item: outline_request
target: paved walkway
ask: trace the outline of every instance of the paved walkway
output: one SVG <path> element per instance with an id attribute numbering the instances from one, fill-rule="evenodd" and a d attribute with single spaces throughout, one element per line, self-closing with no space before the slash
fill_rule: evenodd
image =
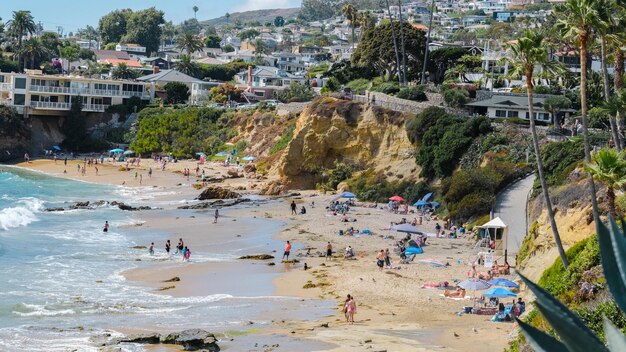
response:
<path id="1" fill-rule="evenodd" d="M 513 255 L 518 252 L 520 246 L 527 232 L 527 204 L 528 196 L 534 183 L 535 175 L 533 174 L 525 178 L 514 183 L 498 194 L 494 211 L 494 217 L 500 217 L 508 227 L 508 240 L 507 247 L 509 256 Z"/>

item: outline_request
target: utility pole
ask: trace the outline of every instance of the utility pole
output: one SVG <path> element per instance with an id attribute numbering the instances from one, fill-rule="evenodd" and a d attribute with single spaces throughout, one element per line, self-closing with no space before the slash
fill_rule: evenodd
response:
<path id="1" fill-rule="evenodd" d="M 426 80 L 425 75 L 428 58 L 429 50 L 429 45 L 431 37 L 432 28 L 433 16 L 435 8 L 435 0 L 431 0 L 431 7 L 429 23 L 428 30 L 426 45 L 425 51 L 422 71 L 421 78 L 421 83 L 422 85 L 426 84 Z"/>
<path id="2" fill-rule="evenodd" d="M 406 86 L 407 84 L 407 73 L 406 58 L 405 43 L 404 30 L 402 12 L 402 5 L 401 0 L 398 0 L 399 14 L 400 23 L 401 41 L 402 63 L 402 85 Z"/>
<path id="3" fill-rule="evenodd" d="M 400 85 L 402 85 L 402 81 L 399 55 L 398 51 L 397 42 L 396 38 L 394 25 L 393 21 L 393 17 L 392 17 L 389 4 L 389 0 L 385 0 L 390 20 L 391 29 L 393 40 L 394 48 L 396 59 L 396 68 L 398 73 L 398 77 Z"/>

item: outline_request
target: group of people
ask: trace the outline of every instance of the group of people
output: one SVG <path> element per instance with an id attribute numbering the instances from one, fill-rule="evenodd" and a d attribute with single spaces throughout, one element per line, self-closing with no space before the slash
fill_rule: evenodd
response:
<path id="1" fill-rule="evenodd" d="M 189 262 L 191 254 L 190 250 L 184 243 L 183 239 L 181 237 L 175 249 L 177 250 L 173 254 L 175 255 L 180 254 L 183 261 Z M 168 239 L 165 244 L 165 251 L 168 256 L 170 256 L 171 250 L 171 241 Z M 153 241 L 148 249 L 149 255 L 154 255 L 155 251 L 155 245 Z"/>
<path id="2" fill-rule="evenodd" d="M 383 250 L 382 248 L 379 253 L 378 251 L 377 258 L 377 265 L 379 269 L 379 271 L 382 271 L 384 267 L 390 267 L 391 265 L 391 261 L 389 249 Z"/>
<path id="3" fill-rule="evenodd" d="M 291 213 L 291 215 L 298 215 L 297 206 L 295 202 L 296 201 L 292 201 L 290 205 Z M 301 215 L 305 215 L 307 211 L 306 210 L 305 206 L 303 205 L 300 210 L 299 214 Z"/>

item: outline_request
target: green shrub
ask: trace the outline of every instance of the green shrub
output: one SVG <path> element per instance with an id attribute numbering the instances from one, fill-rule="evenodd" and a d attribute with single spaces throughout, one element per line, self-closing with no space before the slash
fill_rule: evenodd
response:
<path id="1" fill-rule="evenodd" d="M 400 90 L 399 84 L 396 82 L 386 82 L 372 88 L 373 91 L 380 92 L 389 95 L 393 95 L 399 92 Z"/>
<path id="2" fill-rule="evenodd" d="M 334 168 L 320 171 L 325 175 L 323 178 L 322 183 L 318 184 L 318 188 L 326 190 L 336 190 L 337 186 L 342 182 L 350 178 L 354 170 L 354 166 L 341 162 L 335 161 Z"/>
<path id="3" fill-rule="evenodd" d="M 283 133 L 280 138 L 276 143 L 276 144 L 271 147 L 269 151 L 269 155 L 272 155 L 286 148 L 288 144 L 291 140 L 293 138 L 293 134 L 295 129 L 295 125 L 293 123 L 292 125 L 288 126 L 286 130 Z"/>
<path id="4" fill-rule="evenodd" d="M 439 118 L 447 115 L 445 109 L 438 107 L 432 106 L 427 108 L 418 114 L 413 119 L 409 120 L 406 127 L 408 136 L 412 143 L 415 143 L 421 140 L 423 136 L 428 130 L 432 126 L 434 125 Z"/>
<path id="5" fill-rule="evenodd" d="M 622 312 L 614 301 L 608 301 L 595 304 L 581 308 L 575 309 L 573 311 L 578 314 L 587 326 L 599 337 L 604 341 L 606 340 L 603 327 L 603 316 L 605 316 L 624 333 L 626 333 L 626 315 Z"/>
<path id="6" fill-rule="evenodd" d="M 401 89 L 395 96 L 399 98 L 420 102 L 427 101 L 428 99 L 424 91 L 424 86 L 412 86 L 410 87 L 406 87 Z"/>
<path id="7" fill-rule="evenodd" d="M 370 88 L 371 84 L 371 81 L 367 79 L 361 78 L 354 80 L 346 84 L 346 87 L 350 88 L 355 94 L 365 94 L 365 91 Z"/>
<path id="8" fill-rule="evenodd" d="M 584 157 L 584 145 L 582 139 L 576 137 L 575 139 L 558 142 L 548 143 L 542 148 L 541 153 L 545 175 L 549 185 L 560 185 L 564 183 L 569 174 Z"/>
<path id="9" fill-rule="evenodd" d="M 276 98 L 282 102 L 288 103 L 293 102 L 304 102 L 312 100 L 315 96 L 315 94 L 309 86 L 305 84 L 302 84 L 296 81 L 292 81 L 287 89 L 276 93 Z"/>
<path id="10" fill-rule="evenodd" d="M 376 173 L 373 169 L 369 169 L 353 177 L 347 181 L 348 186 L 350 190 L 357 195 L 360 200 L 387 203 L 390 196 L 397 194 L 404 198 L 409 204 L 413 204 L 431 190 L 430 186 L 424 182 L 400 181 L 388 181 L 385 175 L 381 172 Z"/>
<path id="11" fill-rule="evenodd" d="M 451 107 L 462 107 L 469 102 L 470 94 L 466 89 L 460 88 L 450 88 L 444 90 L 442 96 L 443 94 L 443 99 L 446 104 Z"/>

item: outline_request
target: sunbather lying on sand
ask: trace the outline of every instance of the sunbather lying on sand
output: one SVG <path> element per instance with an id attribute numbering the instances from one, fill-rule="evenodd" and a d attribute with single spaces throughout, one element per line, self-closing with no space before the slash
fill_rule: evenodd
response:
<path id="1" fill-rule="evenodd" d="M 449 290 L 445 290 L 444 292 L 444 296 L 446 297 L 453 298 L 465 298 L 466 292 L 466 290 L 459 287 L 457 287 L 456 292 L 452 292 L 452 294 Z"/>

